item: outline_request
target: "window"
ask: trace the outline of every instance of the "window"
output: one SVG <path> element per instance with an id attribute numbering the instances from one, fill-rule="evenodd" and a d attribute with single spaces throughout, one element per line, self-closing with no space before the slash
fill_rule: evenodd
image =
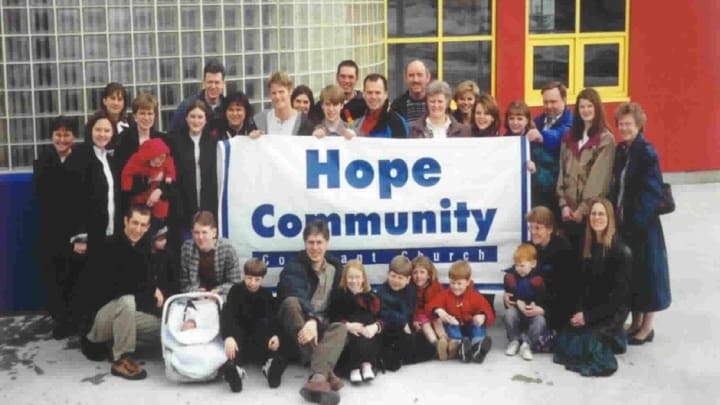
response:
<path id="1" fill-rule="evenodd" d="M 578 92 L 586 87 L 594 87 L 600 94 L 604 101 L 622 101 L 627 99 L 628 26 L 629 0 L 528 0 L 528 32 L 526 64 L 525 100 L 532 105 L 541 105 L 540 89 L 548 82 L 556 80 L 563 82 L 568 86 L 568 99 L 573 102 Z"/>
<path id="2" fill-rule="evenodd" d="M 475 80 L 483 91 L 493 92 L 494 86 L 494 22 L 495 0 L 441 0 L 437 1 L 421 0 L 387 0 L 387 49 L 389 93 L 391 98 L 397 97 L 406 90 L 403 78 L 405 64 L 414 59 L 422 59 L 431 71 L 432 78 L 447 81 L 453 89 L 462 80 Z"/>

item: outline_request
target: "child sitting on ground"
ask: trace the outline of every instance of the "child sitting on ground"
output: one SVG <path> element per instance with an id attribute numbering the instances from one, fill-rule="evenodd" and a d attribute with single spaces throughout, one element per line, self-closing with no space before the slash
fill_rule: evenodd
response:
<path id="1" fill-rule="evenodd" d="M 448 358 L 460 357 L 460 361 L 482 363 L 491 347 L 491 339 L 486 333 L 486 327 L 494 323 L 494 314 L 490 305 L 482 295 L 474 289 L 471 279 L 472 266 L 466 261 L 456 261 L 451 266 L 449 270 L 450 287 L 436 296 L 426 307 L 428 311 L 441 320 L 449 339 L 448 348 Z"/>
<path id="2" fill-rule="evenodd" d="M 281 378 L 287 364 L 285 357 L 280 352 L 279 325 L 276 316 L 275 300 L 270 289 L 261 286 L 267 271 L 266 263 L 256 258 L 251 258 L 244 264 L 243 283 L 233 285 L 228 294 L 226 302 L 222 309 L 221 334 L 225 342 L 225 351 L 228 361 L 225 367 L 225 377 L 234 393 L 242 390 L 242 375 L 244 371 L 239 366 L 249 362 L 264 363 L 262 371 L 272 389 L 281 385 Z"/>
<path id="3" fill-rule="evenodd" d="M 168 216 L 169 204 L 167 199 L 168 193 L 167 186 L 175 181 L 176 175 L 176 169 L 168 147 L 160 138 L 153 138 L 146 141 L 140 146 L 138 151 L 132 155 L 122 171 L 121 182 L 121 188 L 123 192 L 131 193 L 130 203 L 147 205 L 152 208 L 152 218 L 162 220 Z M 138 185 L 133 182 L 133 177 L 140 177 L 148 187 L 140 190 L 132 189 Z"/>
<path id="4" fill-rule="evenodd" d="M 413 329 L 416 331 L 421 331 L 429 343 L 436 346 L 437 353 L 439 360 L 447 360 L 448 354 L 447 350 L 448 340 L 442 322 L 439 318 L 433 318 L 430 313 L 426 310 L 426 305 L 438 294 L 444 289 L 438 281 L 437 274 L 437 270 L 431 260 L 425 256 L 419 256 L 412 260 L 412 278 L 413 282 L 416 287 L 416 296 L 413 317 Z"/>
<path id="5" fill-rule="evenodd" d="M 523 243 L 515 250 L 514 257 L 515 266 L 505 270 L 504 285 L 505 291 L 513 294 L 510 305 L 505 312 L 504 319 L 509 343 L 505 355 L 514 356 L 519 352 L 521 357 L 525 360 L 532 360 L 533 356 L 530 344 L 537 341 L 547 329 L 544 315 L 534 315 L 530 313 L 536 306 L 542 308 L 546 290 L 544 278 L 540 271 L 536 268 L 537 264 L 537 252 L 533 244 Z"/>
<path id="6" fill-rule="evenodd" d="M 379 287 L 377 292 L 381 302 L 380 319 L 383 326 L 381 356 L 385 369 L 396 372 L 404 363 L 411 363 L 414 356 L 414 338 L 410 327 L 415 301 L 415 285 L 410 283 L 412 265 L 409 259 L 405 256 L 400 255 L 393 258 L 390 263 L 386 282 Z"/>
<path id="7" fill-rule="evenodd" d="M 343 322 L 348 330 L 347 343 L 344 354 L 336 367 L 346 368 L 350 370 L 349 376 L 351 383 L 356 384 L 373 380 L 375 376 L 372 364 L 376 359 L 379 347 L 379 334 L 382 328 L 379 319 L 379 315 L 381 304 L 379 297 L 371 291 L 365 268 L 359 260 L 351 260 L 345 265 L 338 289 L 333 290 L 328 310 L 328 315 L 331 322 Z"/>

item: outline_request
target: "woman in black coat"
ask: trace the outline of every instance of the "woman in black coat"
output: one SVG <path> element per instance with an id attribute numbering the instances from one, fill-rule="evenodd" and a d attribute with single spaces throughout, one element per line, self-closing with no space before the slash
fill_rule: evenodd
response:
<path id="1" fill-rule="evenodd" d="M 663 181 L 657 153 L 654 148 L 645 138 L 642 132 L 647 118 L 639 103 L 624 103 L 619 106 L 615 115 L 619 133 L 622 137 L 622 143 L 618 143 L 611 187 L 611 197 L 618 213 L 618 229 L 633 251 L 633 270 L 631 282 L 631 299 L 632 323 L 628 333 L 630 345 L 640 345 L 653 340 L 654 336 L 653 321 L 655 312 L 666 309 L 671 304 L 671 297 L 667 253 L 662 226 L 658 213 L 658 209 L 663 201 L 662 185 Z"/>
<path id="2" fill-rule="evenodd" d="M 81 217 L 76 235 L 85 233 L 87 237 L 87 248 L 88 254 L 94 254 L 93 249 L 99 251 L 105 243 L 106 239 L 121 231 L 123 213 L 121 213 L 119 168 L 112 152 L 108 149 L 116 132 L 108 115 L 103 111 L 98 111 L 88 121 L 85 127 L 89 130 L 88 137 L 84 144 L 79 147 L 77 152 L 81 160 L 82 188 L 80 195 L 81 205 Z M 76 242 L 73 249 L 78 253 L 84 253 Z"/>
<path id="3" fill-rule="evenodd" d="M 548 298 L 545 306 L 535 305 L 525 310 L 525 316 L 544 316 L 550 329 L 557 331 L 566 326 L 573 310 L 572 303 L 573 298 L 572 289 L 577 283 L 577 269 L 572 267 L 577 261 L 577 255 L 573 252 L 569 241 L 562 235 L 557 233 L 554 215 L 549 208 L 542 206 L 536 206 L 526 216 L 531 241 L 537 251 L 537 267 L 542 273 L 547 283 Z M 552 332 L 548 329 L 537 342 L 530 342 L 531 348 L 534 352 L 549 352 L 552 348 Z M 511 299 L 512 294 L 506 292 L 503 297 L 505 306 L 516 305 Z"/>
<path id="4" fill-rule="evenodd" d="M 207 109 L 203 101 L 197 100 L 190 103 L 186 113 L 187 127 L 168 134 L 167 139 L 176 168 L 177 182 L 175 195 L 171 195 L 171 206 L 169 222 L 172 234 L 170 242 L 177 252 L 183 239 L 189 238 L 189 232 L 192 227 L 192 219 L 197 211 L 210 211 L 216 218 L 218 209 L 217 164 L 217 138 L 211 136 L 206 130 L 207 116 Z M 179 235 L 181 240 L 176 240 Z"/>
<path id="5" fill-rule="evenodd" d="M 629 311 L 628 299 L 632 261 L 630 250 L 621 240 L 616 232 L 614 211 L 611 202 L 603 198 L 593 198 L 590 202 L 590 211 L 586 225 L 582 253 L 582 264 L 578 281 L 574 287 L 573 312 L 568 325 L 557 335 L 554 359 L 556 363 L 562 364 L 569 370 L 577 372 L 584 376 L 607 376 L 612 374 L 619 368 L 614 354 L 625 352 L 627 343 L 624 328 L 624 323 Z"/>
<path id="6" fill-rule="evenodd" d="M 72 153 L 78 127 L 77 120 L 68 117 L 60 116 L 51 121 L 51 137 L 53 149 L 47 151 L 34 162 L 33 179 L 34 192 L 38 207 L 38 224 L 37 257 L 41 258 L 42 274 L 47 296 L 47 308 L 54 321 L 53 338 L 60 339 L 68 336 L 74 329 L 70 303 L 73 287 L 77 277 L 78 267 L 72 264 L 70 239 L 77 228 L 80 214 L 76 199 L 81 190 L 81 178 L 78 153 Z"/>

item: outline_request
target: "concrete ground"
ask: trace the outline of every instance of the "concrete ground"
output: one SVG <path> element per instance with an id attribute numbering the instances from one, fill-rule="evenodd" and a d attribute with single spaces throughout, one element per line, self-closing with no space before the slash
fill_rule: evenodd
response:
<path id="1" fill-rule="evenodd" d="M 404 367 L 398 372 L 381 375 L 368 386 L 354 387 L 347 385 L 341 392 L 342 404 L 421 404 L 460 403 L 470 400 L 482 403 L 525 404 L 529 403 L 640 404 L 718 403 L 720 366 L 720 275 L 715 254 L 720 242 L 720 184 L 674 186 L 678 211 L 662 218 L 669 252 L 673 302 L 670 308 L 657 316 L 655 341 L 643 346 L 629 348 L 626 354 L 618 356 L 619 369 L 612 377 L 586 378 L 567 371 L 552 362 L 551 355 L 539 354 L 530 362 L 503 355 L 506 340 L 501 322 L 489 330 L 495 344 L 483 365 L 448 362 L 434 362 Z M 307 377 L 308 371 L 294 365 L 287 369 L 280 389 L 269 389 L 258 368 L 250 366 L 242 394 L 232 394 L 224 381 L 200 384 L 176 384 L 165 379 L 162 360 L 158 350 L 141 352 L 150 377 L 134 383 L 109 375 L 109 363 L 90 362 L 79 352 L 77 340 L 51 340 L 49 318 L 41 316 L 0 317 L 0 404 L 194 404 L 211 402 L 215 404 L 303 404 L 298 391 Z"/>

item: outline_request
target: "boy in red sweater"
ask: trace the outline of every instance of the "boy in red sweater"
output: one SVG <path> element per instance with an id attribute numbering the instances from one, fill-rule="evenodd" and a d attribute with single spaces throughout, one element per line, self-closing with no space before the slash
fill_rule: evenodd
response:
<path id="1" fill-rule="evenodd" d="M 427 310 L 442 321 L 450 341 L 449 346 L 450 356 L 455 357 L 455 348 L 457 348 L 457 356 L 464 362 L 471 362 L 482 363 L 491 347 L 491 338 L 487 336 L 485 327 L 494 323 L 494 316 L 491 306 L 483 296 L 474 289 L 471 279 L 471 265 L 466 261 L 455 261 L 449 269 L 449 288 L 443 291 L 432 299 L 427 306 Z"/>

